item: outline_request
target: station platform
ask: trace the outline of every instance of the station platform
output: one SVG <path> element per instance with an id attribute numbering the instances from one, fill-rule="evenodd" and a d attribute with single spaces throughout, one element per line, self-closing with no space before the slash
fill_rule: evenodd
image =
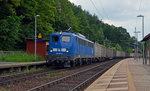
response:
<path id="1" fill-rule="evenodd" d="M 142 63 L 142 59 L 137 61 L 132 58 L 128 58 L 121 61 L 115 65 L 101 76 L 88 87 L 85 91 L 150 91 L 150 66 L 148 65 L 143 65 Z"/>
<path id="2" fill-rule="evenodd" d="M 0 69 L 7 68 L 15 67 L 19 67 L 20 66 L 21 67 L 22 66 L 35 65 L 39 65 L 46 64 L 46 61 L 41 61 L 39 62 L 0 62 Z"/>

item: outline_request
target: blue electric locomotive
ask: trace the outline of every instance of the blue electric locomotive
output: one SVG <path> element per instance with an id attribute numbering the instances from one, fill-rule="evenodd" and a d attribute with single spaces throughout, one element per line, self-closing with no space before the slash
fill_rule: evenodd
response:
<path id="1" fill-rule="evenodd" d="M 59 66 L 68 67 L 72 67 L 78 65 L 87 64 L 87 58 L 91 58 L 94 57 L 94 43 L 86 38 L 82 35 L 77 33 L 63 32 L 59 32 L 61 33 L 54 33 L 50 34 L 49 45 L 49 49 L 48 54 L 46 60 L 49 65 Z"/>

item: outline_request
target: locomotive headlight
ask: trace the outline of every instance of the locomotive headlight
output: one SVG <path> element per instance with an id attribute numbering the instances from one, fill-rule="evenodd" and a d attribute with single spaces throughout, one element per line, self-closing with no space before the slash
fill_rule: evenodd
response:
<path id="1" fill-rule="evenodd" d="M 53 52 L 52 48 L 50 48 L 50 52 Z"/>
<path id="2" fill-rule="evenodd" d="M 52 52 L 52 50 L 49 51 Z"/>
<path id="3" fill-rule="evenodd" d="M 67 47 L 66 50 L 67 54 L 69 51 Z"/>

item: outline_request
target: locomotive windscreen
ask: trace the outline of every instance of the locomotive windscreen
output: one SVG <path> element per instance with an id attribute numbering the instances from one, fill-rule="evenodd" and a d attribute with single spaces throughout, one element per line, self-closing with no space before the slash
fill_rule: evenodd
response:
<path id="1" fill-rule="evenodd" d="M 70 42 L 70 36 L 62 36 L 62 42 Z"/>
<path id="2" fill-rule="evenodd" d="M 51 41 L 54 42 L 58 42 L 59 38 L 59 36 L 55 35 L 56 36 L 52 36 Z"/>

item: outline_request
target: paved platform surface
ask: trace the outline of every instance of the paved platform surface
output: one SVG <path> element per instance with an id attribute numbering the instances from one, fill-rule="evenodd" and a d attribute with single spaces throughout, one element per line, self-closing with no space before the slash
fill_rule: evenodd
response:
<path id="1" fill-rule="evenodd" d="M 130 59 L 125 59 L 121 61 L 114 66 L 106 72 L 100 77 L 89 86 L 85 91 L 150 91 L 150 66 L 142 64 L 142 60 L 135 61 L 133 58 L 128 58 Z"/>

